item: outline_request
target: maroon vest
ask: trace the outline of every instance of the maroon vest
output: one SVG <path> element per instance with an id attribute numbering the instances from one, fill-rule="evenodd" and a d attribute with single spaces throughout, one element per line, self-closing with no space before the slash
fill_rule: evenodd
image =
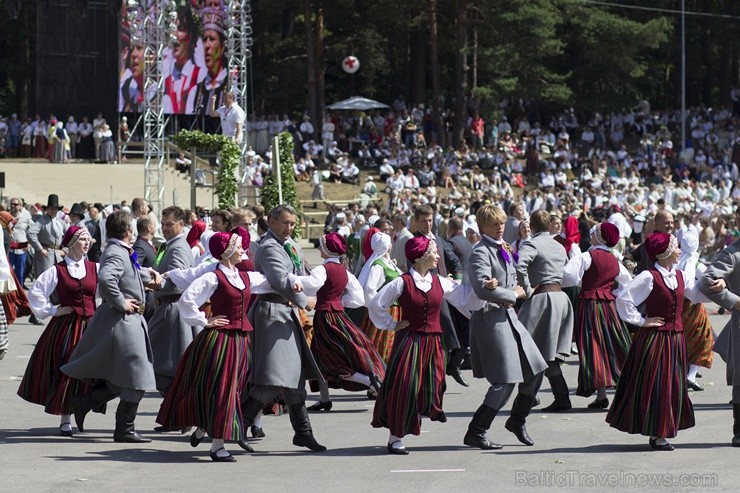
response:
<path id="1" fill-rule="evenodd" d="M 663 317 L 665 324 L 662 326 L 652 328 L 653 330 L 683 332 L 683 325 L 681 317 L 684 297 L 684 284 L 682 272 L 677 270 L 676 274 L 678 285 L 676 289 L 672 290 L 666 285 L 660 272 L 655 267 L 648 270 L 653 275 L 653 288 L 645 302 L 646 312 L 646 317 Z"/>
<path id="2" fill-rule="evenodd" d="M 411 274 L 407 272 L 401 276 L 404 283 L 404 289 L 398 299 L 402 312 L 403 319 L 409 322 L 409 326 L 405 329 L 411 332 L 432 333 L 442 333 L 440 321 L 440 309 L 444 293 L 437 275 L 432 275 L 432 287 L 429 292 L 425 293 L 417 287 L 414 282 Z"/>
<path id="3" fill-rule="evenodd" d="M 329 262 L 324 264 L 327 278 L 325 284 L 318 290 L 315 310 L 332 311 L 344 311 L 341 299 L 348 282 L 348 277 L 347 272 L 344 266 L 337 263 Z"/>
<path id="4" fill-rule="evenodd" d="M 584 299 L 611 300 L 615 300 L 615 296 L 612 293 L 612 287 L 615 279 L 619 273 L 619 265 L 617 260 L 612 253 L 599 249 L 592 249 L 590 253 L 592 261 L 588 270 L 584 273 L 582 281 L 582 289 L 579 298 Z"/>
<path id="5" fill-rule="evenodd" d="M 214 272 L 218 280 L 218 285 L 214 293 L 210 299 L 212 316 L 222 315 L 226 316 L 229 321 L 228 325 L 222 327 L 218 327 L 219 330 L 239 330 L 250 333 L 253 329 L 247 317 L 251 292 L 248 274 L 243 272 L 238 272 L 245 285 L 244 290 L 239 290 L 231 284 L 218 267 Z"/>
<path id="6" fill-rule="evenodd" d="M 76 314 L 82 316 L 91 317 L 95 311 L 95 297 L 97 285 L 97 273 L 96 264 L 86 259 L 83 259 L 86 271 L 85 277 L 82 280 L 73 278 L 69 273 L 65 260 L 56 264 L 58 283 L 55 291 L 61 306 L 71 306 Z"/>

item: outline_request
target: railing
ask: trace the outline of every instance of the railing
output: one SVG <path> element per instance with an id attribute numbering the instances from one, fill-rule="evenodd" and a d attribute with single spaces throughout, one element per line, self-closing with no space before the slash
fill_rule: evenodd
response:
<path id="1" fill-rule="evenodd" d="M 305 206 L 309 204 L 326 204 L 335 205 L 343 208 L 354 202 L 358 202 L 360 198 L 351 198 L 353 199 L 320 200 L 299 200 L 300 214 L 303 220 L 303 225 L 304 239 L 309 240 L 313 238 L 318 238 L 323 232 L 325 226 L 324 221 L 329 211 L 322 210 L 305 212 Z M 320 235 L 312 236 L 312 231 L 317 228 L 320 229 Z M 313 222 L 318 219 L 320 222 Z"/>

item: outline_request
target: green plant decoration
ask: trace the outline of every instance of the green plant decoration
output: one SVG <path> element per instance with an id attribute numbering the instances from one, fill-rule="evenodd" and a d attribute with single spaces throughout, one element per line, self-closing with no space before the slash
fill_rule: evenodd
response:
<path id="1" fill-rule="evenodd" d="M 300 212 L 293 168 L 294 164 L 293 147 L 293 136 L 288 132 L 283 132 L 278 135 L 279 144 L 279 148 L 278 152 L 281 170 L 283 203 L 293 206 L 296 210 Z M 267 212 L 280 205 L 277 179 L 272 174 L 265 179 L 261 194 L 261 202 Z M 301 222 L 302 218 L 299 217 L 298 223 L 293 233 L 293 238 L 297 239 L 301 237 Z"/>
<path id="2" fill-rule="evenodd" d="M 221 209 L 236 207 L 236 198 L 238 187 L 235 173 L 238 169 L 240 158 L 240 150 L 236 143 L 230 138 L 219 134 L 208 134 L 198 131 L 183 130 L 174 136 L 174 142 L 181 149 L 187 151 L 193 149 L 197 151 L 218 152 L 220 165 L 218 175 L 218 181 L 215 188 L 218 199 L 218 204 Z"/>

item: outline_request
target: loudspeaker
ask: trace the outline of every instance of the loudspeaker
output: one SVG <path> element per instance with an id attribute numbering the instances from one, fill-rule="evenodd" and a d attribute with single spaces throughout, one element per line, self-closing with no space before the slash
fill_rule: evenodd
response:
<path id="1" fill-rule="evenodd" d="M 0 188 L 5 188 L 5 172 L 0 172 Z"/>

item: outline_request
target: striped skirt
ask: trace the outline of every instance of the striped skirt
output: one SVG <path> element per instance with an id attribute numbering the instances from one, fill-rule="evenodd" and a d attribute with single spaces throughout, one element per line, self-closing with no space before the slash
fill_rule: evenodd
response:
<path id="1" fill-rule="evenodd" d="M 433 420 L 438 419 L 443 412 L 443 396 L 446 389 L 445 376 L 445 353 L 442 347 L 441 334 L 414 333 L 404 330 L 396 333 L 391 356 L 384 381 L 375 404 L 372 425 L 377 428 L 386 427 L 394 436 L 402 437 L 408 434 L 420 435 L 421 430 L 421 417 L 426 416 Z"/>
<path id="2" fill-rule="evenodd" d="M 682 318 L 687 348 L 687 360 L 689 364 L 693 364 L 707 368 L 711 368 L 713 360 L 713 356 L 714 334 L 704 305 L 700 303 L 693 303 L 685 299 L 683 305 Z"/>
<path id="3" fill-rule="evenodd" d="M 693 408 L 687 392 L 686 375 L 687 368 L 685 338 L 683 332 L 659 331 L 641 328 L 636 333 L 632 342 L 612 404 L 607 415 L 606 420 L 611 426 L 627 433 L 668 438 L 676 437 L 678 430 L 693 427 L 695 423 Z"/>
<path id="4" fill-rule="evenodd" d="M 246 439 L 246 434 L 242 423 L 241 404 L 240 398 L 248 382 L 251 358 L 249 333 L 236 330 L 203 329 L 194 339 L 181 358 L 173 383 L 161 405 L 156 421 L 162 425 L 177 428 L 196 426 L 204 429 L 211 438 L 235 441 Z"/>
<path id="5" fill-rule="evenodd" d="M 329 387 L 334 388 L 339 388 L 350 391 L 360 391 L 367 390 L 367 386 L 344 379 L 356 373 L 367 375 L 374 372 L 382 382 L 385 377 L 385 364 L 372 343 L 362 331 L 356 327 L 344 312 L 318 310 L 315 315 L 313 322 L 313 337 L 310 345 L 311 351 Z"/>
<path id="6" fill-rule="evenodd" d="M 58 415 L 72 413 L 71 400 L 72 396 L 85 393 L 89 390 L 89 385 L 79 380 L 72 378 L 60 371 L 61 366 L 67 363 L 78 343 L 88 323 L 89 317 L 84 317 L 74 313 L 52 318 L 39 339 L 31 356 L 17 393 L 23 399 L 32 403 L 43 405 L 46 413 Z"/>
<path id="7" fill-rule="evenodd" d="M 386 364 L 389 362 L 394 339 L 395 335 L 395 331 L 389 330 L 380 330 L 375 327 L 366 311 L 362 323 L 362 330 L 371 341 L 382 359 Z M 389 312 L 394 321 L 401 321 L 401 310 L 400 306 L 395 305 L 390 307 Z"/>
<path id="8" fill-rule="evenodd" d="M 576 394 L 580 396 L 589 397 L 600 387 L 613 387 L 617 384 L 630 347 L 631 337 L 625 325 L 618 316 L 615 301 L 588 299 L 579 299 L 577 323 L 574 328 L 575 341 L 579 352 L 579 364 L 578 384 Z"/>

